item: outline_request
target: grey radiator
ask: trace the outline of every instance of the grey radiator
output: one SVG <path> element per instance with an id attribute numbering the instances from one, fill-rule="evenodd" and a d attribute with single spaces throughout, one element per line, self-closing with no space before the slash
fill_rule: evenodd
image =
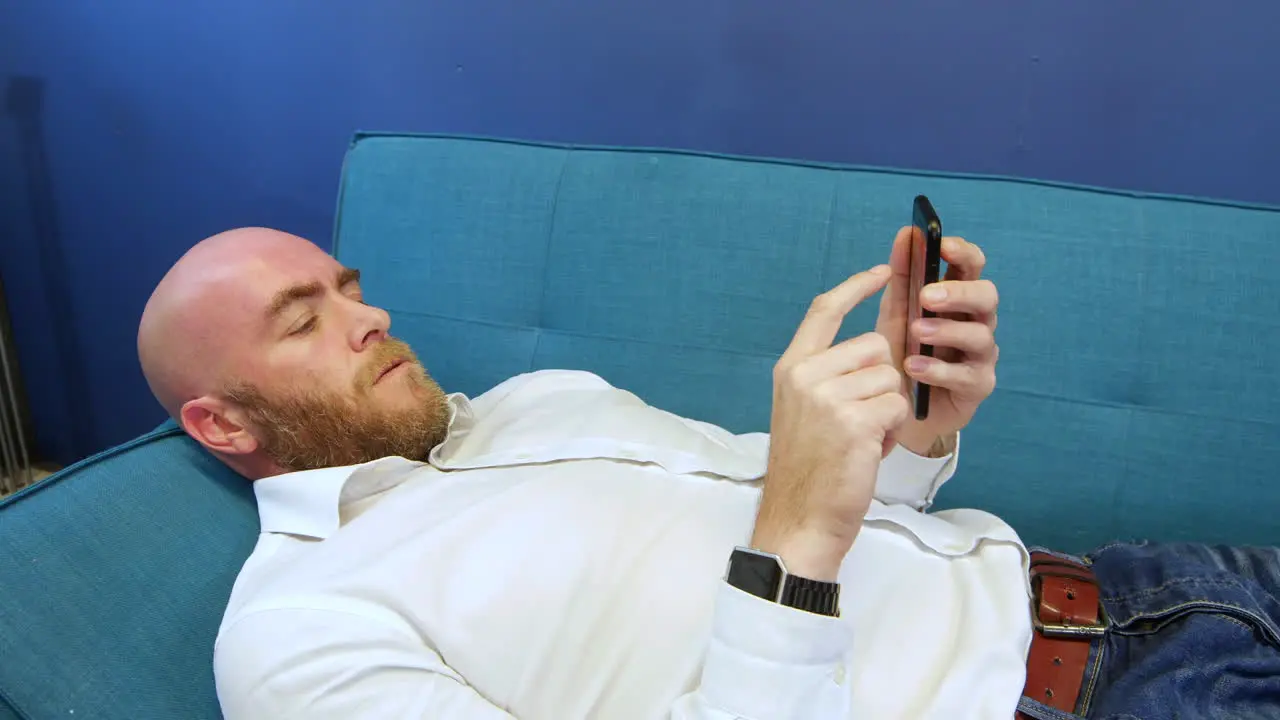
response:
<path id="1" fill-rule="evenodd" d="M 16 346 L 14 339 L 2 280 L 0 280 L 0 495 L 13 492 L 31 483 L 34 478 L 29 443 L 31 422 L 18 369 Z"/>

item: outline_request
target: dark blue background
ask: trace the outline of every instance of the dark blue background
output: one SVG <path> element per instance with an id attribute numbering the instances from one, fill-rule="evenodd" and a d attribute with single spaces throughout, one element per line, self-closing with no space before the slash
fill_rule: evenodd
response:
<path id="1" fill-rule="evenodd" d="M 138 371 L 132 338 L 149 290 L 172 261 L 201 237 L 236 225 L 267 224 L 328 243 L 342 155 L 356 129 L 467 133 L 577 142 L 659 146 L 868 164 L 1016 175 L 1144 190 L 1280 204 L 1280 183 L 1272 169 L 1280 158 L 1280 83 L 1275 80 L 1280 3 L 1268 0 L 1229 3 L 987 0 L 982 2 L 710 0 L 364 0 L 0 0 L 0 85 L 9 88 L 9 111 L 0 121 L 0 259 L 43 455 L 66 462 L 144 431 L 163 419 Z"/>

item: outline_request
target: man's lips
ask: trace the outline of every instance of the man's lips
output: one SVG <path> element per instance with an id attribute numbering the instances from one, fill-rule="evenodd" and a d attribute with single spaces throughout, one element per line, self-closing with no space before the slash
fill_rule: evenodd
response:
<path id="1" fill-rule="evenodd" d="M 375 385 L 393 371 L 409 361 L 405 358 L 398 358 L 389 364 L 376 376 L 374 383 Z"/>

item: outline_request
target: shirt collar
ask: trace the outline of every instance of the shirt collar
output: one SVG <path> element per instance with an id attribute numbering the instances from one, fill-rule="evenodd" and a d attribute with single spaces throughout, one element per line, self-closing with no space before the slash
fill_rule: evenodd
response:
<path id="1" fill-rule="evenodd" d="M 284 533 L 322 539 L 328 537 L 340 527 L 339 510 L 342 505 L 368 497 L 401 484 L 424 463 L 400 457 L 388 457 L 361 464 L 301 471 L 263 478 L 253 483 L 260 519 L 261 533 Z M 449 428 L 445 441 L 430 453 L 435 458 L 465 438 L 475 421 L 469 398 L 455 392 L 446 398 L 450 408 Z"/>

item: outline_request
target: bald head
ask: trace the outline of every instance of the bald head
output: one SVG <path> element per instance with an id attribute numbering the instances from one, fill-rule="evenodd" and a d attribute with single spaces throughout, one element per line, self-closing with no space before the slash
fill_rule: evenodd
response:
<path id="1" fill-rule="evenodd" d="M 143 372 L 155 397 L 171 416 L 177 419 L 181 405 L 190 399 L 216 391 L 237 371 L 233 349 L 249 330 L 242 314 L 254 312 L 262 294 L 262 283 L 290 266 L 323 264 L 337 267 L 337 263 L 316 245 L 302 238 L 268 228 L 243 228 L 223 232 L 203 240 L 182 256 L 160 281 L 146 305 L 139 327 L 137 346 Z"/>

